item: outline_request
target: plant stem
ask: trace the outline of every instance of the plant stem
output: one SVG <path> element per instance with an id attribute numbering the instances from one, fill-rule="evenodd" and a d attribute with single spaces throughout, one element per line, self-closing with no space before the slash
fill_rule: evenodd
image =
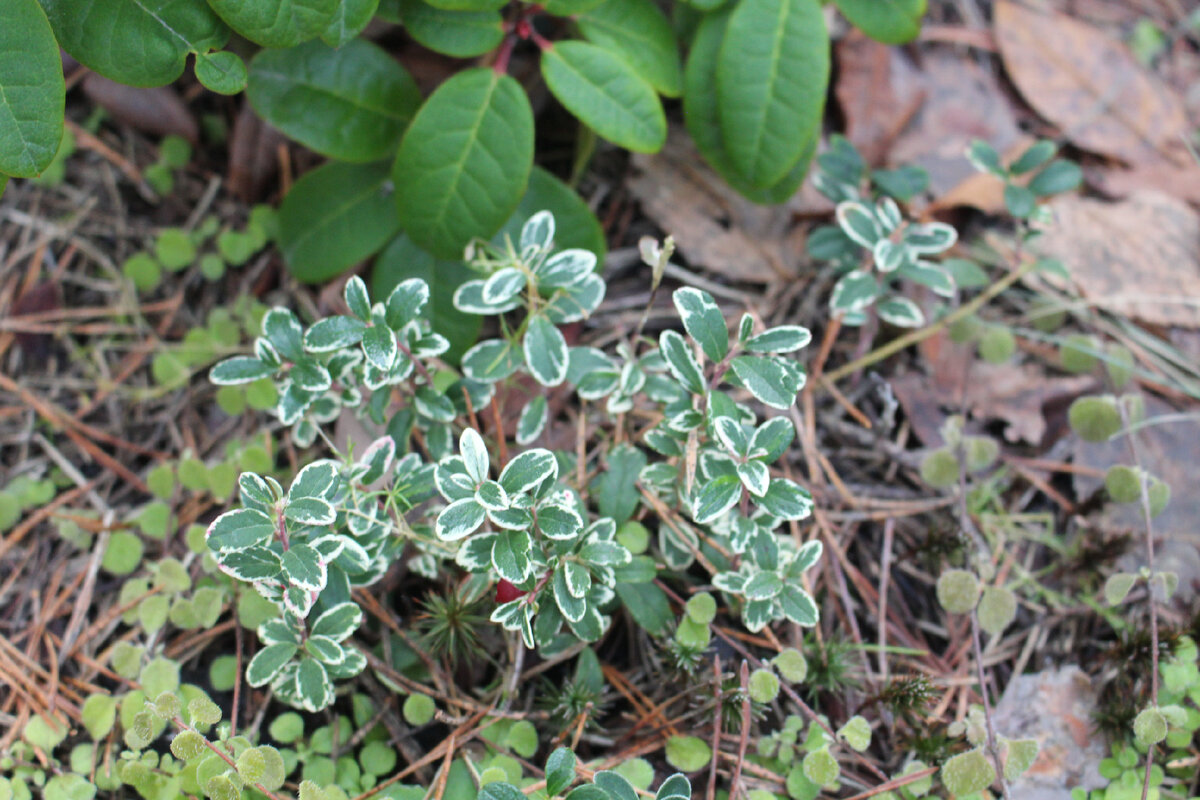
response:
<path id="1" fill-rule="evenodd" d="M 977 611 L 972 609 L 970 616 L 973 652 L 976 669 L 976 675 L 980 688 L 980 694 L 982 699 L 987 732 L 987 747 L 995 769 L 1005 800 L 1011 800 L 1008 784 L 1004 776 L 1004 770 L 998 746 L 986 681 L 983 669 L 983 657 L 980 639 Z"/>
<path id="2" fill-rule="evenodd" d="M 917 344 L 932 336 L 944 328 L 970 315 L 1033 270 L 1036 265 L 1036 261 L 1028 261 L 990 286 L 977 297 L 934 323 L 893 340 L 879 348 L 826 374 L 826 380 L 832 383 L 875 363 L 911 345 Z"/>
<path id="3" fill-rule="evenodd" d="M 1154 593 L 1154 561 L 1155 557 L 1151 510 L 1148 492 L 1148 478 L 1143 469 L 1135 434 L 1130 429 L 1130 421 L 1126 405 L 1117 399 L 1117 404 L 1123 427 L 1127 432 L 1129 448 L 1134 465 L 1139 470 L 1140 497 L 1145 533 L 1147 568 L 1150 573 L 1147 596 L 1149 607 L 1151 642 L 1151 702 L 1154 707 L 1158 707 L 1159 661 L 1159 641 L 1157 619 L 1157 609 Z M 1152 744 L 1147 748 L 1145 773 L 1142 790 L 1142 800 L 1147 800 L 1150 788 L 1150 779 L 1156 745 Z"/>

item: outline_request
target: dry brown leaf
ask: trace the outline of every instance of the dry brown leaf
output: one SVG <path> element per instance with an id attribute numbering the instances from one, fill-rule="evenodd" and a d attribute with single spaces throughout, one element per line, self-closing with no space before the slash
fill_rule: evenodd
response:
<path id="1" fill-rule="evenodd" d="M 246 202 L 258 201 L 264 194 L 267 183 L 275 173 L 278 167 L 276 148 L 287 140 L 277 130 L 270 126 L 255 113 L 248 102 L 244 102 L 235 120 L 230 140 L 227 185 L 230 191 Z"/>
<path id="2" fill-rule="evenodd" d="M 838 76 L 835 93 L 845 121 L 845 135 L 858 150 L 868 164 L 877 166 L 883 163 L 892 144 L 907 118 L 924 99 L 924 92 L 909 100 L 906 107 L 899 102 L 892 85 L 891 48 L 856 32 L 849 35 L 836 45 Z"/>
<path id="3" fill-rule="evenodd" d="M 117 120 L 145 133 L 156 136 L 179 135 L 194 145 L 199 141 L 199 129 L 195 117 L 176 91 L 170 87 L 140 88 L 123 85 L 92 72 L 83 80 L 82 87 L 84 92 L 92 101 L 106 110 Z"/>
<path id="4" fill-rule="evenodd" d="M 964 406 L 976 420 L 1006 422 L 1005 437 L 1010 442 L 1041 443 L 1046 433 L 1048 408 L 1059 406 L 1096 385 L 1094 379 L 1085 376 L 1069 377 L 1050 377 L 1040 365 L 1014 363 L 992 364 L 978 360 L 972 347 L 952 343 L 944 332 L 931 337 L 919 346 L 928 368 L 929 375 L 908 374 L 894 380 L 891 385 L 916 435 L 928 446 L 939 446 L 942 442 L 939 429 L 947 414 L 959 413 Z"/>
<path id="5" fill-rule="evenodd" d="M 1024 97 L 1039 113 L 1059 127 L 1067 138 L 1082 148 L 1133 163 L 1165 156 L 1174 158 L 1180 138 L 1188 131 L 1180 100 L 1147 73 L 1124 45 L 1091 26 L 1059 13 L 1035 11 L 1010 0 L 1000 0 L 994 7 L 995 31 L 1006 70 Z"/>
<path id="6" fill-rule="evenodd" d="M 891 83 L 900 108 L 907 109 L 910 104 L 923 98 L 920 107 L 896 140 L 887 160 L 893 165 L 912 164 L 925 168 L 930 173 L 930 190 L 936 198 L 950 191 L 976 173 L 964 154 L 972 139 L 983 139 L 1001 152 L 1006 152 L 1023 140 L 1010 102 L 998 80 L 973 62 L 954 54 L 934 50 L 924 53 L 919 67 L 899 48 L 888 48 L 891 52 Z"/>
<path id="7" fill-rule="evenodd" d="M 1107 196 L 1113 198 L 1124 198 L 1142 189 L 1153 188 L 1200 207 L 1200 165 L 1187 167 L 1160 160 L 1152 163 L 1141 164 L 1131 170 L 1118 168 L 1088 171 L 1088 183 Z"/>
<path id="8" fill-rule="evenodd" d="M 1039 241 L 1040 252 L 1062 260 L 1082 295 L 1100 308 L 1154 324 L 1200 327 L 1200 217 L 1186 204 L 1160 192 L 1133 193 L 1126 201 L 1111 203 L 1076 197 L 1062 197 L 1052 204 L 1057 223 Z"/>
<path id="9" fill-rule="evenodd" d="M 769 207 L 756 205 L 741 197 L 703 163 L 691 142 L 679 128 L 671 131 L 664 149 L 653 155 L 635 154 L 632 161 L 637 171 L 627 185 L 649 217 L 676 238 L 679 250 L 692 265 L 723 274 L 734 280 L 761 283 L 793 279 L 798 274 L 802 251 L 799 232 L 793 216 L 800 208 L 820 209 L 820 202 L 810 197 L 811 189 L 802 189 L 785 205 Z M 825 200 L 823 205 L 832 213 L 832 206 Z"/>

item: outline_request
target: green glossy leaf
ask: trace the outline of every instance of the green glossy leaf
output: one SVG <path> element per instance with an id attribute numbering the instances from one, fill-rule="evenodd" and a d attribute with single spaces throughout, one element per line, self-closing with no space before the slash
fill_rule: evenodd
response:
<path id="1" fill-rule="evenodd" d="M 263 50 L 251 62 L 247 95 L 256 111 L 275 127 L 310 149 L 343 161 L 372 162 L 391 156 L 421 102 L 420 92 L 410 75 L 381 48 L 362 39 L 353 39 L 337 50 L 317 41 L 281 50 Z"/>
<path id="2" fill-rule="evenodd" d="M 157 86 L 171 83 L 183 73 L 188 53 L 202 52 L 223 47 L 229 36 L 229 29 L 203 0 L 90 0 L 39 0 L 48 17 L 59 45 L 83 65 L 111 79 L 133 86 Z"/>
<path id="3" fill-rule="evenodd" d="M 804 154 L 780 181 L 767 189 L 754 188 L 735 169 L 726 151 L 721 132 L 716 82 L 717 60 L 731 12 L 726 10 L 705 15 L 696 31 L 689 53 L 684 79 L 684 118 L 687 129 L 704 159 L 736 190 L 751 201 L 764 204 L 781 204 L 795 193 L 806 174 L 817 144 L 816 127 L 807 136 L 808 144 Z"/>
<path id="4" fill-rule="evenodd" d="M 846 18 L 870 37 L 878 41 L 889 44 L 898 44 L 908 42 L 916 38 L 920 31 L 920 20 L 926 10 L 927 0 L 834 0 L 837 7 Z"/>
<path id="5" fill-rule="evenodd" d="M 362 31 L 371 20 L 379 5 L 379 0 L 341 0 L 321 35 L 322 40 L 332 47 L 341 47 L 350 41 Z"/>
<path id="6" fill-rule="evenodd" d="M 650 0 L 609 0 L 577 17 L 576 22 L 583 36 L 591 42 L 613 52 L 625 61 L 660 94 L 670 97 L 678 97 L 683 90 L 679 51 L 672 26 L 657 5 Z"/>
<path id="7" fill-rule="evenodd" d="M 723 140 L 733 168 L 754 187 L 767 188 L 779 182 L 801 160 L 810 141 L 803 133 L 816 130 L 822 115 L 830 68 L 829 41 L 818 0 L 743 0 L 732 13 L 719 51 L 716 78 L 718 109 Z"/>
<path id="8" fill-rule="evenodd" d="M 7 6 L 0 21 L 0 172 L 19 177 L 35 177 L 51 164 L 62 140 L 65 92 L 61 61 L 54 35 L 45 13 L 35 0 L 7 0 Z"/>
<path id="9" fill-rule="evenodd" d="M 575 191 L 545 169 L 535 165 L 530 175 L 528 187 L 515 212 L 492 239 L 501 245 L 506 235 L 516 244 L 520 241 L 520 233 L 526 221 L 539 211 L 548 210 L 553 214 L 555 225 L 554 243 L 561 249 L 577 248 L 586 250 L 596 254 L 598 264 L 603 262 L 607 249 L 603 229 L 587 204 Z"/>
<path id="10" fill-rule="evenodd" d="M 270 48 L 289 48 L 319 36 L 329 24 L 341 0 L 209 0 L 209 4 L 224 21 L 241 35 L 260 45 Z"/>
<path id="11" fill-rule="evenodd" d="M 426 0 L 430 5 L 436 8 L 452 11 L 493 11 L 501 9 L 507 4 L 507 0 Z"/>
<path id="12" fill-rule="evenodd" d="M 504 35 L 501 13 L 497 10 L 447 10 L 419 0 L 403 0 L 400 5 L 403 23 L 407 31 L 417 42 L 434 51 L 458 58 L 468 58 L 481 55 L 495 49 L 500 43 Z"/>
<path id="13" fill-rule="evenodd" d="M 533 156 L 533 114 L 524 90 L 514 78 L 483 68 L 461 71 L 442 84 L 426 102 L 406 132 L 393 168 L 399 216 L 410 238 L 440 258 L 461 258 L 463 249 L 473 236 L 491 237 L 515 211 L 528 182 Z"/>
<path id="14" fill-rule="evenodd" d="M 478 337 L 482 320 L 478 315 L 461 312 L 453 304 L 454 291 L 464 282 L 475 277 L 474 273 L 460 261 L 440 260 L 418 246 L 406 234 L 400 233 L 376 258 L 371 278 L 371 289 L 374 297 L 386 298 L 401 281 L 416 278 L 423 279 L 429 288 L 430 297 L 422 313 L 431 321 L 433 329 L 449 340 L 450 348 L 445 358 L 452 363 L 457 363 Z"/>
<path id="15" fill-rule="evenodd" d="M 568 110 L 602 137 L 622 147 L 637 152 L 657 152 L 666 141 L 666 121 L 661 103 L 652 87 L 625 61 L 602 47 L 582 41 L 562 41 L 542 53 L 541 71 L 549 89 Z"/>
<path id="16" fill-rule="evenodd" d="M 314 283 L 328 280 L 376 251 L 396 233 L 398 225 L 389 196 L 387 164 L 360 165 L 331 162 L 303 175 L 284 199 L 279 212 L 279 244 L 290 271 L 298 280 Z"/>

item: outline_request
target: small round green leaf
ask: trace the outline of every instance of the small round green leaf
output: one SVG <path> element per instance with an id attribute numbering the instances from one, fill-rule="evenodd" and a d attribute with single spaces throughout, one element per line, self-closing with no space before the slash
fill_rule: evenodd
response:
<path id="1" fill-rule="evenodd" d="M 962 614 L 968 613 L 974 609 L 979 598 L 979 584 L 975 575 L 970 571 L 959 569 L 950 569 L 942 573 L 937 582 L 936 591 L 939 602 L 945 610 L 951 613 Z"/>

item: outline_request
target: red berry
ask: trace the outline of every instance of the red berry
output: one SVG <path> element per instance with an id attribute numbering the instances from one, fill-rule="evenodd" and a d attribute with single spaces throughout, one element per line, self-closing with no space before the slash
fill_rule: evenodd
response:
<path id="1" fill-rule="evenodd" d="M 517 588 L 514 584 L 503 578 L 496 584 L 495 601 L 502 604 L 512 601 L 527 594 L 527 592 Z"/>

